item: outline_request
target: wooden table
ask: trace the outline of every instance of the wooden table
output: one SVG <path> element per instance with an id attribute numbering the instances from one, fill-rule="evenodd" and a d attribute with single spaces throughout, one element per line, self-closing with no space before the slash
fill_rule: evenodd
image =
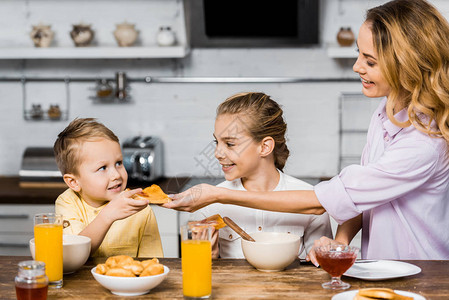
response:
<path id="1" fill-rule="evenodd" d="M 307 263 L 296 261 L 283 272 L 267 273 L 257 271 L 243 259 L 218 259 L 213 261 L 212 290 L 214 299 L 328 299 L 340 292 L 326 290 L 321 287 L 321 283 L 329 280 L 329 275 L 321 269 Z M 104 262 L 105 258 L 90 259 L 80 270 L 73 274 L 64 276 L 64 284 L 62 289 L 49 289 L 48 299 L 182 299 L 182 286 L 181 263 L 180 258 L 171 258 L 159 259 L 162 263 L 170 268 L 170 272 L 166 280 L 148 294 L 135 297 L 123 297 L 115 296 L 96 282 L 89 270 L 97 264 Z M 444 299 L 449 299 L 449 261 L 407 261 L 420 267 L 423 271 L 417 275 L 384 281 L 365 281 L 347 277 L 343 277 L 344 281 L 351 284 L 351 289 L 355 289 L 371 287 L 388 287 L 394 289 L 409 291 L 422 295 L 429 300 Z M 14 277 L 17 273 L 17 263 L 31 257 L 0 256 L 0 299 L 15 299 Z"/>

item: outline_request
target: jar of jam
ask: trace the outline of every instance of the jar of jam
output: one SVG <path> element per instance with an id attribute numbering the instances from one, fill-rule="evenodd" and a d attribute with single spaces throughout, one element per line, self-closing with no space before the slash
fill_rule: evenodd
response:
<path id="1" fill-rule="evenodd" d="M 18 274 L 15 278 L 15 284 L 17 300 L 47 300 L 48 283 L 48 279 L 45 273 L 45 263 L 40 261 L 30 260 L 28 261 L 23 261 L 18 264 Z"/>

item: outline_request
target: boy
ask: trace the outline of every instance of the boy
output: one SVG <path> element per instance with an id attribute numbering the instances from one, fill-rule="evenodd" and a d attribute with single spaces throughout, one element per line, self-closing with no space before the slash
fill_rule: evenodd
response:
<path id="1" fill-rule="evenodd" d="M 122 155 L 119 141 L 113 132 L 102 124 L 91 118 L 73 120 L 59 135 L 54 145 L 55 158 L 64 180 L 69 188 L 58 197 L 55 209 L 57 214 L 61 214 L 70 222 L 70 226 L 64 229 L 65 234 L 77 234 L 91 237 L 91 256 L 99 256 L 128 255 L 132 257 L 163 257 L 163 252 L 159 233 L 156 218 L 147 201 L 130 198 L 135 194 L 139 193 L 141 189 L 125 191 L 128 176 L 122 162 Z"/>

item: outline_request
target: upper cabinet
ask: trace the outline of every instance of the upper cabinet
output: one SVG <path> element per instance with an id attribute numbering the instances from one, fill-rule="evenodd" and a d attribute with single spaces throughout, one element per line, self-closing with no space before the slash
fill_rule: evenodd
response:
<path id="1" fill-rule="evenodd" d="M 182 58 L 189 54 L 190 49 L 187 37 L 183 1 L 177 0 L 152 0 L 144 1 L 138 0 L 116 1 L 91 0 L 82 2 L 75 0 L 54 1 L 42 0 L 15 0 L 0 3 L 0 17 L 7 26 L 0 26 L 0 59 L 6 60 L 17 59 L 140 59 L 163 58 Z"/>

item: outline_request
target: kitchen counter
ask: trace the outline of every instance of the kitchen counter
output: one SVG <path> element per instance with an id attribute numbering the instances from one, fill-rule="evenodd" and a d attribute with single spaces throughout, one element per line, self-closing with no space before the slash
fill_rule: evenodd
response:
<path id="1" fill-rule="evenodd" d="M 0 204 L 54 204 L 56 199 L 67 187 L 55 188 L 23 188 L 19 186 L 20 181 L 19 177 L 0 177 Z M 161 178 L 152 183 L 158 184 L 162 189 L 162 190 L 168 194 L 173 193 L 178 193 L 182 188 L 191 178 L 185 177 L 180 177 L 178 178 L 175 177 L 171 178 Z M 133 188 L 150 186 L 150 183 L 141 183 L 130 181 L 129 180 L 128 187 Z"/>
<path id="2" fill-rule="evenodd" d="M 321 283 L 328 281 L 330 277 L 325 271 L 310 264 L 296 261 L 283 272 L 267 273 L 258 271 L 251 266 L 243 259 L 213 259 L 212 286 L 213 299 L 330 299 L 334 295 L 341 292 L 326 290 L 321 287 Z M 384 281 L 365 281 L 344 276 L 343 280 L 351 284 L 350 290 L 373 287 L 384 287 L 412 292 L 422 295 L 428 300 L 449 299 L 449 261 L 406 261 L 422 268 L 422 272 L 412 276 Z M 49 289 L 48 299 L 129 299 L 129 297 L 115 296 L 95 281 L 90 271 L 97 263 L 103 263 L 105 258 L 91 259 L 79 270 L 73 274 L 65 275 L 63 289 Z M 161 262 L 171 269 L 165 281 L 145 295 L 133 297 L 131 299 L 182 299 L 182 283 L 181 260 L 177 258 L 162 258 Z M 31 258 L 29 257 L 0 256 L 0 265 L 2 269 L 0 273 L 0 294 L 2 299 L 15 299 L 14 277 L 17 273 L 17 262 Z"/>

